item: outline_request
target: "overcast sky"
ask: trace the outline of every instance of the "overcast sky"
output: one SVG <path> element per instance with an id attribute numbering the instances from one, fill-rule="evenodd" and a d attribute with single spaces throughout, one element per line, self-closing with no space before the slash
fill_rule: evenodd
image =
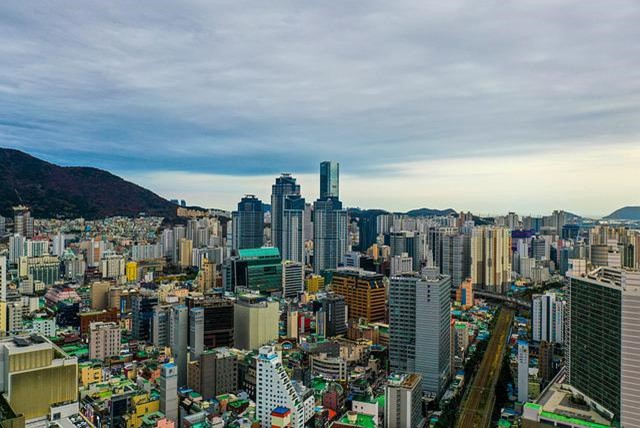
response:
<path id="1" fill-rule="evenodd" d="M 244 193 L 253 193 L 268 201 L 272 182 L 281 171 L 293 172 L 302 182 L 304 197 L 318 197 L 318 163 L 329 158 L 341 162 L 341 194 L 345 205 L 400 210 L 422 207 L 463 209 L 481 213 L 546 213 L 557 207 L 584 215 L 604 215 L 624 205 L 640 205 L 640 4 L 636 1 L 563 1 L 559 0 L 481 1 L 209 1 L 44 1 L 5 0 L 0 3 L 0 143 L 63 165 L 89 165 L 107 169 L 169 198 L 185 198 L 190 204 L 231 209 Z"/>

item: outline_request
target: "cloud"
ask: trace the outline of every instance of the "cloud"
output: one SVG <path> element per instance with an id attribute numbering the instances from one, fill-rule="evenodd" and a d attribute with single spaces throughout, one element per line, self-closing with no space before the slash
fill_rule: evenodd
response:
<path id="1" fill-rule="evenodd" d="M 320 159 L 337 159 L 355 176 L 392 179 L 402 171 L 392 166 L 413 162 L 445 166 L 470 157 L 491 166 L 497 157 L 508 155 L 524 159 L 545 154 L 550 162 L 560 153 L 619 145 L 637 147 L 640 134 L 640 45 L 631 41 L 640 39 L 640 7 L 634 0 L 601 2 L 557 1 L 473 1 L 233 2 L 201 1 L 167 2 L 86 1 L 82 3 L 8 0 L 0 4 L 0 142 L 64 164 L 86 164 L 136 174 L 178 171 L 183 173 L 241 177 L 272 176 L 283 170 L 315 175 Z"/>

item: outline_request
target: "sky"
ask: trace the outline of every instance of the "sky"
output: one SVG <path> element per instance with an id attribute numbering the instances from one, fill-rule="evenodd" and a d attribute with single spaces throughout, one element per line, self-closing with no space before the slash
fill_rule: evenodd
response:
<path id="1" fill-rule="evenodd" d="M 341 198 L 346 205 L 399 211 L 421 207 L 462 209 L 484 214 L 507 213 L 544 214 L 558 208 L 584 215 L 605 215 L 622 206 L 640 204 L 640 4 L 636 0 L 584 1 L 563 0 L 475 1 L 232 1 L 82 1 L 6 0 L 0 3 L 0 146 L 16 148 L 58 164 L 102 167 L 168 198 L 186 199 L 189 204 L 230 209 L 248 192 L 268 202 L 271 184 L 280 172 L 292 172 L 299 180 L 308 201 L 317 198 L 319 161 L 335 160 L 341 163 Z"/>

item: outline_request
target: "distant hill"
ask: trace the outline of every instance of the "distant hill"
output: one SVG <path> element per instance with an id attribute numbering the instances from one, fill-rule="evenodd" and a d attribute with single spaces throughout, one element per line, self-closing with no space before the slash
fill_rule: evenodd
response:
<path id="1" fill-rule="evenodd" d="M 456 214 L 456 211 L 450 208 L 443 210 L 434 209 L 426 208 L 415 209 L 407 212 L 405 214 L 412 217 L 419 217 L 442 216 L 446 216 L 450 214 Z"/>
<path id="2" fill-rule="evenodd" d="M 609 220 L 640 220 L 640 206 L 626 206 L 615 211 L 603 218 Z"/>
<path id="3" fill-rule="evenodd" d="M 454 210 L 449 208 L 449 209 L 442 210 L 426 208 L 417 209 L 411 210 L 407 212 L 394 212 L 394 214 L 402 214 L 414 217 L 446 216 L 450 214 L 454 214 L 457 212 Z M 388 214 L 391 212 L 380 209 L 368 209 L 364 210 L 359 208 L 350 208 L 348 209 L 350 217 L 372 217 L 383 214 Z"/>
<path id="4" fill-rule="evenodd" d="M 63 167 L 41 160 L 19 150 L 0 148 L 0 215 L 12 216 L 12 207 L 19 204 L 31 206 L 32 215 L 39 218 L 56 217 L 81 217 L 92 219 L 118 215 L 127 216 L 135 216 L 142 212 L 147 214 L 174 218 L 177 206 L 148 190 L 103 170 L 89 167 Z"/>

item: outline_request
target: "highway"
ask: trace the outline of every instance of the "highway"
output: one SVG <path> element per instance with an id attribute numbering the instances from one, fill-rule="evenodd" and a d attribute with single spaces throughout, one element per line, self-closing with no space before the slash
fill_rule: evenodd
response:
<path id="1" fill-rule="evenodd" d="M 495 389 L 499 376 L 505 351 L 507 347 L 507 339 L 513 319 L 514 311 L 504 306 L 500 312 L 482 361 L 471 386 L 459 409 L 456 427 L 465 428 L 475 427 L 482 428 L 489 427 L 495 400 Z"/>

